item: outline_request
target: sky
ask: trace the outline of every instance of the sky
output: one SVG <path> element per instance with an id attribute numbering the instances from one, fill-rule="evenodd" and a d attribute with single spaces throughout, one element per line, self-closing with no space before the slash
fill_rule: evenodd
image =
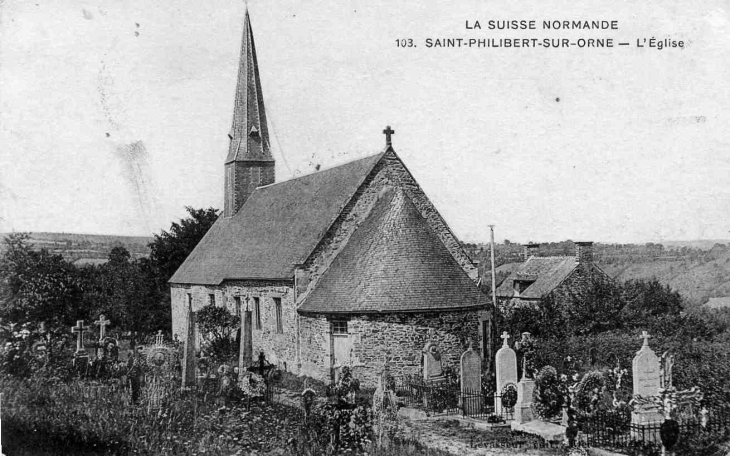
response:
<path id="1" fill-rule="evenodd" d="M 250 0 L 249 4 L 278 180 L 287 179 L 382 151 L 385 125 L 393 126 L 393 147 L 459 238 L 466 242 L 488 242 L 491 223 L 497 240 L 548 242 L 568 239 L 604 242 L 638 242 L 730 238 L 730 88 L 730 15 L 727 1 L 589 1 L 580 3 L 556 0 L 538 2 L 490 1 L 430 2 Z M 227 151 L 245 6 L 240 0 L 153 2 L 142 0 L 7 0 L 0 2 L 0 231 L 40 231 L 135 235 L 158 233 L 186 215 L 185 206 L 223 208 L 223 164 Z M 427 38 L 495 38 L 613 39 L 631 45 L 608 48 L 428 48 Z M 619 30 L 543 30 L 543 20 L 616 20 Z M 487 30 L 488 20 L 536 20 L 536 30 Z M 684 41 L 684 48 L 649 48 L 650 38 Z M 416 47 L 397 47 L 397 40 L 411 38 Z M 479 20 L 482 29 L 467 29 L 466 23 Z"/>

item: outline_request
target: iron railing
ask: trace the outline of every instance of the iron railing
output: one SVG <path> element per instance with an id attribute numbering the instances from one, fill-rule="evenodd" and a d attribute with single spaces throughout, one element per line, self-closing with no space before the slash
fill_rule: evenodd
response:
<path id="1" fill-rule="evenodd" d="M 489 420 L 495 422 L 513 419 L 514 411 L 514 404 L 503 404 L 501 395 L 490 393 L 481 389 L 461 389 L 458 384 L 446 382 L 429 382 L 413 377 L 404 377 L 396 379 L 396 395 L 400 403 L 405 406 L 420 409 L 432 414 L 459 415 L 473 418 Z"/>

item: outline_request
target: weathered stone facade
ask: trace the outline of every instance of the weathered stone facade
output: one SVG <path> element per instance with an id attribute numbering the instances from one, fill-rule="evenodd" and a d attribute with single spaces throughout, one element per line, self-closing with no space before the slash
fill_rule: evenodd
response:
<path id="1" fill-rule="evenodd" d="M 275 182 L 275 163 L 272 161 L 257 161 L 250 160 L 246 161 L 236 161 L 225 165 L 225 189 L 224 216 L 231 216 L 235 214 L 257 187 L 271 184 Z"/>
<path id="2" fill-rule="evenodd" d="M 351 356 L 349 362 L 355 375 L 365 387 L 376 387 L 378 373 L 382 371 L 386 357 L 389 362 L 389 368 L 394 374 L 421 375 L 423 346 L 429 341 L 437 344 L 442 354 L 444 367 L 449 367 L 458 372 L 459 357 L 468 347 L 470 338 L 475 344 L 479 339 L 478 310 L 457 310 L 440 312 L 385 314 L 356 314 L 334 317 L 340 321 L 347 321 L 347 335 L 351 348 Z M 301 315 L 302 364 L 301 369 L 302 374 L 325 380 L 330 378 L 332 370 L 331 317 L 323 315 Z"/>
<path id="3" fill-rule="evenodd" d="M 253 314 L 252 341 L 254 355 L 263 350 L 270 362 L 283 366 L 287 363 L 287 369 L 296 366 L 296 343 L 297 325 L 292 282 L 266 281 L 228 281 L 219 286 L 187 285 L 174 284 L 171 291 L 173 322 L 173 333 L 179 336 L 181 341 L 186 338 L 186 323 L 185 319 L 188 303 L 188 295 L 192 296 L 192 310 L 196 312 L 209 303 L 209 297 L 212 293 L 215 297 L 215 305 L 226 307 L 230 313 L 237 314 L 235 297 L 241 298 L 241 313 L 250 310 Z M 282 331 L 278 332 L 274 297 L 281 300 Z M 254 298 L 258 298 L 261 312 L 259 328 Z M 196 343 L 200 349 L 200 338 Z"/>

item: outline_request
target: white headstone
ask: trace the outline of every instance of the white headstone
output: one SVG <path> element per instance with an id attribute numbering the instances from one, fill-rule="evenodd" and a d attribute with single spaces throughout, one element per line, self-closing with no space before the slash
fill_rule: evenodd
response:
<path id="1" fill-rule="evenodd" d="M 501 337 L 503 340 L 503 345 L 497 352 L 495 358 L 496 386 L 496 390 L 497 394 L 501 394 L 504 386 L 511 383 L 516 384 L 518 380 L 517 373 L 517 360 L 515 351 L 509 347 L 507 338 L 511 337 L 504 331 Z"/>
<path id="2" fill-rule="evenodd" d="M 659 357 L 655 353 L 648 345 L 648 338 L 650 337 L 645 330 L 642 335 L 644 341 L 642 347 L 637 353 L 632 362 L 633 383 L 633 392 L 635 396 L 638 395 L 645 397 L 655 396 L 659 394 L 659 390 L 661 386 L 661 377 Z"/>
<path id="3" fill-rule="evenodd" d="M 655 353 L 648 345 L 649 334 L 644 330 L 641 336 L 644 340 L 641 348 L 637 353 L 632 362 L 633 386 L 633 390 L 634 396 L 650 397 L 658 395 L 661 384 L 661 373 L 659 357 Z M 640 406 L 636 406 L 632 412 L 632 424 L 642 425 L 652 423 L 662 422 L 663 418 L 656 406 L 652 405 L 644 405 Z M 632 432 L 639 432 L 639 430 L 632 429 Z"/>

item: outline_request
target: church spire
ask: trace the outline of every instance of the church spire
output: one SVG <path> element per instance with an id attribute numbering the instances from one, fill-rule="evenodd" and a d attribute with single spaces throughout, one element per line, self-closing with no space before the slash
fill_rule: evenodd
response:
<path id="1" fill-rule="evenodd" d="M 225 161 L 225 193 L 224 216 L 232 216 L 237 212 L 256 187 L 274 183 L 274 160 L 270 150 L 269 136 L 255 47 L 248 9 L 246 8 L 234 105 L 233 121 L 229 135 L 230 140 L 229 151 Z"/>

